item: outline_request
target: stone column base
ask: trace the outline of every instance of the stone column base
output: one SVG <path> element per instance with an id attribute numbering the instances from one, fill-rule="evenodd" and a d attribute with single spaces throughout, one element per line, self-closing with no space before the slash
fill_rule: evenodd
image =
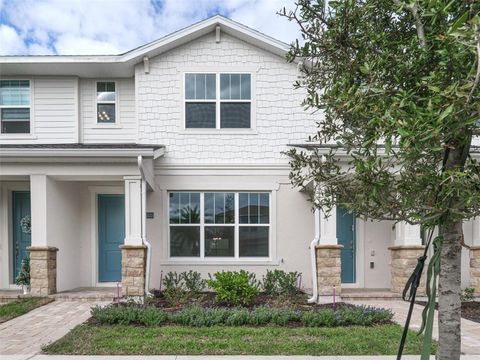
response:
<path id="1" fill-rule="evenodd" d="M 333 302 L 333 296 L 334 286 L 337 299 L 339 302 L 341 293 L 341 253 L 342 245 L 333 245 L 316 245 L 316 252 L 317 278 L 317 284 L 319 299 L 322 299 L 322 302 Z M 331 300 L 327 301 L 328 297 Z"/>
<path id="2" fill-rule="evenodd" d="M 56 279 L 57 281 L 57 253 L 58 249 L 54 247 L 39 247 L 34 246 L 26 248 L 30 253 L 30 293 L 33 295 L 38 295 L 43 296 L 57 293 Z"/>
<path id="3" fill-rule="evenodd" d="M 146 245 L 121 245 L 120 247 L 122 254 L 122 296 L 143 296 L 145 292 L 145 283 L 146 261 Z"/>
<path id="4" fill-rule="evenodd" d="M 393 246 L 388 248 L 391 250 L 391 292 L 397 294 L 401 294 L 408 280 L 416 266 L 418 261 L 417 261 L 419 257 L 423 256 L 425 246 L 421 245 L 405 245 L 403 246 Z M 424 271 L 423 271 L 419 287 L 417 291 L 417 295 L 425 295 L 426 293 L 425 289 L 426 279 L 425 280 L 428 264 L 429 263 L 425 263 Z"/>
<path id="5" fill-rule="evenodd" d="M 470 284 L 473 289 L 474 287 L 474 291 L 475 295 L 480 296 L 480 246 L 472 246 L 470 249 Z"/>

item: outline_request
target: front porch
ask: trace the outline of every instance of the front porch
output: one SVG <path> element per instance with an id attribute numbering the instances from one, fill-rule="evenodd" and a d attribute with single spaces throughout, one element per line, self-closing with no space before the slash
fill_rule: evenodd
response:
<path id="1" fill-rule="evenodd" d="M 401 294 L 406 283 L 417 263 L 417 259 L 423 255 L 425 248 L 420 226 L 402 222 L 395 224 L 389 221 L 367 221 L 357 218 L 340 208 L 333 208 L 328 217 L 319 210 L 315 211 L 315 237 L 311 244 L 311 250 L 313 281 L 313 295 L 310 299 L 311 302 L 331 302 L 335 294 L 336 300 L 393 299 L 401 298 Z M 480 260 L 478 259 L 480 239 L 480 218 L 464 223 L 465 242 L 470 245 L 471 249 L 463 249 L 462 280 L 462 287 L 473 287 L 476 294 L 480 294 Z M 425 294 L 426 265 L 418 293 L 419 297 Z"/>
<path id="2" fill-rule="evenodd" d="M 15 280 L 24 258 L 30 257 L 31 294 L 45 296 L 56 294 L 58 298 L 67 296 L 76 298 L 112 300 L 118 283 L 123 289 L 123 295 L 140 296 L 145 293 L 147 246 L 145 226 L 146 193 L 157 187 L 149 183 L 154 151 L 151 147 L 132 148 L 125 154 L 125 149 L 117 147 L 98 148 L 77 158 L 74 149 L 63 158 L 35 157 L 30 149 L 23 158 L 17 151 L 13 157 L 5 156 L 2 148 L 2 170 L 0 178 L 0 220 L 1 224 L 0 243 L 0 262 L 1 266 L 0 289 L 20 290 Z M 99 289 L 85 291 L 85 287 Z M 82 289 L 67 293 L 73 289 Z"/>

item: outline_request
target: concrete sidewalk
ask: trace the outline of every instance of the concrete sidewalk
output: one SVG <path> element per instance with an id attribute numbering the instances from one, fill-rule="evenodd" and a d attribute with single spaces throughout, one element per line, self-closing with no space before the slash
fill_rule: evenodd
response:
<path id="1" fill-rule="evenodd" d="M 395 360 L 396 356 L 185 356 L 181 355 L 163 356 L 71 356 L 57 355 L 9 356 L 0 355 L 0 360 L 140 360 L 144 359 L 153 360 Z M 461 359 L 464 360 L 480 360 L 480 355 L 463 355 Z M 421 356 L 417 355 L 415 356 L 404 356 L 401 360 L 419 360 Z M 430 360 L 434 360 L 434 356 L 432 356 Z"/>

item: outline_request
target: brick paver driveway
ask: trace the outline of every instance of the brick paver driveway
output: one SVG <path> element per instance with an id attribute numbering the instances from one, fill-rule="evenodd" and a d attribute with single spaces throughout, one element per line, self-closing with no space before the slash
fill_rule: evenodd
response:
<path id="1" fill-rule="evenodd" d="M 90 308 L 95 305 L 101 305 L 108 304 L 108 302 L 62 301 L 55 301 L 51 303 L 33 310 L 26 314 L 0 324 L 0 359 L 11 359 L 7 355 L 22 355 L 35 354 L 41 351 L 41 347 L 62 337 L 74 327 L 79 324 L 87 320 L 90 316 Z"/>
<path id="2" fill-rule="evenodd" d="M 462 334 L 462 350 L 463 354 L 480 355 L 480 324 L 462 318 L 461 322 Z M 408 311 L 409 303 L 407 302 L 396 300 L 364 300 L 360 301 L 347 301 L 354 304 L 363 304 L 377 307 L 390 308 L 394 313 L 394 321 L 402 325 L 404 325 Z M 419 330 L 421 323 L 421 315 L 423 310 L 423 306 L 415 305 L 410 328 L 414 330 Z M 438 340 L 438 327 L 437 318 L 438 314 L 435 310 L 435 317 L 433 329 L 433 337 Z"/>

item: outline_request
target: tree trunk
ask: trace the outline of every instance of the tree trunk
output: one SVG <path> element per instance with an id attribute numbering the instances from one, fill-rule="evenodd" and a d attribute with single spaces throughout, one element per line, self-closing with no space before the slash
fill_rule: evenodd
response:
<path id="1" fill-rule="evenodd" d="M 442 228 L 443 237 L 441 253 L 441 269 L 439 277 L 439 316 L 438 320 L 439 326 L 439 342 L 437 356 L 437 360 L 459 360 L 461 351 L 461 245 L 461 238 L 463 234 L 462 221 L 458 221 L 445 224 Z"/>

